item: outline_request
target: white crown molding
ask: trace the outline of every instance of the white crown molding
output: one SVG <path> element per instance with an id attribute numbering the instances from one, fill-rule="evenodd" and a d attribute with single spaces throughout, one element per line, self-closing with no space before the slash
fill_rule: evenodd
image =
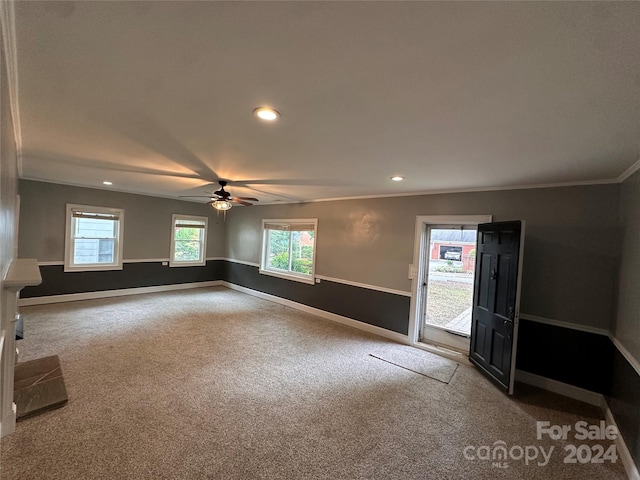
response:
<path id="1" fill-rule="evenodd" d="M 623 181 L 640 168 L 640 160 L 617 178 L 582 181 L 550 183 L 546 184 L 536 184 L 512 186 L 501 186 L 470 188 L 431 190 L 397 193 L 339 197 L 305 200 L 264 202 L 253 207 L 261 207 L 293 204 L 372 199 L 385 198 L 438 195 L 447 194 L 476 193 L 487 192 L 512 191 L 535 189 L 560 188 L 617 184 Z M 195 203 L 206 204 L 198 200 L 189 200 L 166 195 L 147 193 L 98 185 L 89 185 L 40 178 L 31 176 L 24 176 L 20 173 L 20 178 L 25 180 L 42 182 L 81 188 L 104 190 L 121 193 L 146 196 Z M 243 207 L 241 204 L 233 208 Z"/>
<path id="2" fill-rule="evenodd" d="M 640 157 L 636 162 L 618 177 L 617 180 L 618 184 L 623 182 L 637 171 L 640 169 Z"/>
<path id="3" fill-rule="evenodd" d="M 18 87 L 17 44 L 17 39 L 15 29 L 15 9 L 13 0 L 2 0 L 0 3 L 0 20 L 2 27 L 2 38 L 4 47 L 8 80 L 9 98 L 10 107 L 13 123 L 16 148 L 18 175 L 22 176 L 22 141 L 19 102 Z"/>
<path id="4" fill-rule="evenodd" d="M 398 197 L 440 195 L 445 194 L 472 193 L 484 192 L 505 191 L 536 189 L 556 188 L 585 186 L 615 184 L 619 183 L 617 178 L 611 179 L 598 179 L 585 181 L 563 182 L 540 184 L 519 185 L 465 188 L 453 189 L 430 190 L 400 193 L 395 193 L 376 195 L 369 195 L 342 197 L 336 197 L 321 199 L 287 202 L 279 202 L 276 204 L 295 203 L 306 203 L 369 199 Z M 268 204 L 263 204 L 262 207 Z"/>

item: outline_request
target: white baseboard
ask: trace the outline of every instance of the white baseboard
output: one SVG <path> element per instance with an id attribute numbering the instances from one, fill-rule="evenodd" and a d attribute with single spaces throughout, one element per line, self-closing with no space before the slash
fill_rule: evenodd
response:
<path id="1" fill-rule="evenodd" d="M 222 281 L 210 281 L 175 284 L 157 286 L 122 289 L 59 295 L 48 296 L 20 299 L 18 301 L 18 306 L 26 306 L 48 304 L 85 300 L 115 297 L 178 290 L 218 286 L 222 285 Z"/>
<path id="2" fill-rule="evenodd" d="M 329 312 L 286 299 L 223 281 L 222 280 L 221 285 L 225 286 L 231 289 L 254 296 L 318 316 L 325 319 L 329 320 L 380 336 L 405 344 L 410 344 L 408 336 L 346 317 Z"/>
<path id="3" fill-rule="evenodd" d="M 546 390 L 556 393 L 560 395 L 584 402 L 601 408 L 603 397 L 601 394 L 575 386 L 520 370 L 516 370 L 516 380 Z"/>
<path id="4" fill-rule="evenodd" d="M 613 425 L 618 432 L 620 431 L 616 423 L 605 397 L 601 394 L 544 377 L 519 370 L 516 370 L 516 380 L 574 399 L 596 406 L 602 409 L 605 416 L 606 425 Z M 618 433 L 615 442 L 618 457 L 624 468 L 629 480 L 640 480 L 640 475 L 630 452 L 621 434 Z"/>
<path id="5" fill-rule="evenodd" d="M 621 434 L 619 433 L 615 440 L 616 449 L 618 456 L 624 467 L 629 480 L 640 480 L 640 474 L 631 454 Z M 618 433 L 619 429 L 612 413 L 605 398 L 603 396 L 601 408 L 605 414 L 605 418 L 606 424 L 615 426 Z"/>

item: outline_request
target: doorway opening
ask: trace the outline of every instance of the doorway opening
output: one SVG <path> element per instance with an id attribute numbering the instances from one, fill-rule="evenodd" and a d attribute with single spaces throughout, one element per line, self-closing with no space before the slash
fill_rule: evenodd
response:
<path id="1" fill-rule="evenodd" d="M 414 251 L 415 276 L 413 278 L 411 325 L 414 344 L 418 346 L 429 345 L 467 356 L 469 354 L 474 286 L 475 254 L 478 224 L 492 221 L 490 215 L 479 215 L 477 216 L 419 216 L 416 220 L 416 241 Z"/>
<path id="2" fill-rule="evenodd" d="M 420 340 L 468 353 L 471 328 L 475 261 L 475 252 L 477 232 L 476 226 L 455 225 L 435 226 L 429 225 L 427 229 L 426 251 L 423 257 L 426 262 L 424 269 L 426 273 L 423 285 L 425 300 L 425 309 L 422 321 Z"/>

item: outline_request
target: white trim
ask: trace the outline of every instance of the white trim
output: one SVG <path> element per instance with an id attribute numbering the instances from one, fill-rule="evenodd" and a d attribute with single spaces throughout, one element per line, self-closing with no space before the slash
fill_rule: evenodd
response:
<path id="1" fill-rule="evenodd" d="M 155 263 L 168 262 L 170 258 L 153 258 L 149 259 L 125 259 L 121 262 L 124 264 L 129 263 Z M 63 266 L 65 261 L 41 261 L 37 263 L 40 266 Z"/>
<path id="2" fill-rule="evenodd" d="M 312 277 L 308 277 L 288 272 L 289 271 L 280 272 L 272 270 L 265 270 L 259 269 L 259 274 L 266 275 L 283 279 L 295 281 L 311 285 L 315 285 L 315 279 Z"/>
<path id="3" fill-rule="evenodd" d="M 159 258 L 137 259 L 123 259 L 123 264 L 132 263 L 156 263 L 169 262 L 169 257 L 165 258 Z M 38 266 L 60 266 L 64 265 L 64 260 L 58 261 L 42 261 L 38 262 Z M 229 260 L 223 257 L 207 257 L 205 261 L 210 261 Z M 258 266 L 258 264 L 251 264 L 254 266 Z M 242 263 L 241 261 L 237 263 Z"/>
<path id="4" fill-rule="evenodd" d="M 208 225 L 208 217 L 180 214 L 172 213 L 170 252 L 169 267 L 173 268 L 178 267 L 206 266 L 206 254 Z M 175 236 L 176 232 L 176 226 L 181 221 L 204 223 L 203 234 L 199 240 L 201 251 L 198 260 L 193 261 L 175 260 L 176 246 L 176 240 Z"/>
<path id="5" fill-rule="evenodd" d="M 123 270 L 124 221 L 125 217 L 125 210 L 121 208 L 94 206 L 66 203 L 66 213 L 64 255 L 64 272 L 104 271 Z M 76 239 L 75 234 L 72 230 L 75 223 L 74 214 L 74 210 L 80 210 L 104 214 L 117 214 L 117 232 L 114 239 L 115 245 L 113 263 L 76 264 L 74 261 L 74 254 L 73 252 Z"/>
<path id="6" fill-rule="evenodd" d="M 39 261 L 38 264 L 38 266 L 62 266 L 64 265 L 64 261 Z"/>
<path id="7" fill-rule="evenodd" d="M 633 174 L 640 169 L 640 157 L 634 164 L 625 171 L 617 178 L 617 182 L 622 183 Z"/>
<path id="8" fill-rule="evenodd" d="M 520 318 L 526 320 L 549 325 L 576 330 L 599 335 L 609 336 L 610 334 L 608 330 L 596 327 L 582 325 L 574 323 L 551 319 L 533 315 L 521 313 Z"/>
<path id="9" fill-rule="evenodd" d="M 18 306 L 26 306 L 59 303 L 74 301 L 97 299 L 159 292 L 198 288 L 212 287 L 222 285 L 222 281 L 218 280 L 216 281 L 210 281 L 175 284 L 147 287 L 142 287 L 81 293 L 57 295 L 19 299 Z"/>
<path id="10" fill-rule="evenodd" d="M 330 277 L 322 275 L 316 275 L 316 278 L 319 279 L 342 284 L 373 290 L 397 295 L 411 297 L 411 291 L 405 291 L 367 284 L 346 280 Z"/>
<path id="11" fill-rule="evenodd" d="M 474 187 L 468 188 L 432 190 L 383 194 L 325 198 L 321 199 L 299 200 L 287 202 L 281 201 L 272 204 L 279 205 L 283 204 L 304 203 L 339 201 L 383 198 L 434 195 L 466 193 L 523 190 L 534 189 L 557 188 L 610 184 L 614 184 L 618 183 L 618 178 L 610 178 L 608 179 L 600 179 L 581 181 L 551 183 L 547 184 L 536 184 L 509 186 Z M 263 203 L 262 206 L 270 205 L 268 203 Z"/>
<path id="12" fill-rule="evenodd" d="M 623 356 L 631 365 L 634 369 L 639 376 L 640 374 L 640 362 L 638 362 L 617 338 L 610 333 L 608 336 Z"/>
<path id="13" fill-rule="evenodd" d="M 411 297 L 411 291 L 405 291 L 379 286 L 368 284 L 342 279 L 316 274 L 315 277 L 317 279 L 353 286 L 397 295 Z M 228 261 L 234 263 L 260 268 L 260 263 L 239 260 L 221 257 L 219 259 Z"/>
<path id="14" fill-rule="evenodd" d="M 241 264 L 258 268 L 260 268 L 260 264 L 259 263 L 246 261 L 228 258 L 223 258 L 223 260 L 229 261 L 229 262 Z"/>
<path id="15" fill-rule="evenodd" d="M 450 359 L 462 364 L 469 366 L 473 366 L 469 360 L 467 355 L 461 352 L 460 352 L 436 345 L 425 343 L 420 342 L 416 342 L 412 344 L 413 347 L 436 354 L 443 357 Z"/>
<path id="16" fill-rule="evenodd" d="M 222 280 L 221 285 L 231 289 L 286 306 L 329 320 L 383 337 L 405 344 L 409 344 L 407 337 L 408 336 L 346 317 L 312 307 L 293 301 L 237 285 Z"/>
<path id="17" fill-rule="evenodd" d="M 155 198 L 159 198 L 182 202 L 186 202 L 191 204 L 196 203 L 207 207 L 207 203 L 204 203 L 200 200 L 189 200 L 173 196 L 151 193 L 147 193 L 138 191 L 119 188 L 115 186 L 103 186 L 102 183 L 94 185 L 83 184 L 56 180 L 46 179 L 28 175 L 22 176 L 21 174 L 20 179 L 30 181 L 75 187 L 84 188 L 114 192 L 131 194 Z M 27 156 L 26 159 L 40 160 L 40 158 L 31 156 Z M 237 205 L 233 208 L 239 208 L 243 205 Z M 194 175 L 193 179 L 200 179 L 200 177 L 195 177 Z M 182 177 L 185 178 L 192 178 L 190 177 Z"/>
<path id="18" fill-rule="evenodd" d="M 596 406 L 601 407 L 603 398 L 601 394 L 575 386 L 517 369 L 515 377 L 516 381 L 524 383 L 570 398 L 577 400 Z"/>
<path id="19" fill-rule="evenodd" d="M 618 457 L 621 461 L 629 480 L 640 480 L 640 474 L 632 456 L 621 434 L 618 433 L 615 440 L 616 450 Z M 614 426 L 618 432 L 620 432 L 620 430 L 605 398 L 603 396 L 601 407 L 605 415 L 606 424 Z"/>
<path id="20" fill-rule="evenodd" d="M 315 284 L 316 256 L 317 251 L 315 238 L 316 240 L 318 236 L 318 218 L 295 218 L 293 219 L 262 219 L 261 228 L 261 262 L 259 266 L 259 273 L 262 274 L 313 285 Z M 313 224 L 314 240 L 313 255 L 311 272 L 309 275 L 295 272 L 288 270 L 280 270 L 267 268 L 267 239 L 270 229 L 264 227 L 269 223 L 274 224 L 285 224 L 290 225 Z M 291 239 L 289 237 L 289 247 L 292 248 Z M 289 262 L 291 265 L 291 258 Z"/>
<path id="21" fill-rule="evenodd" d="M 15 27 L 15 14 L 14 1 L 3 1 L 0 2 L 0 18 L 5 55 L 8 81 L 9 102 L 13 123 L 16 147 L 17 167 L 19 177 L 21 177 L 23 172 L 22 157 L 22 143 L 20 112 L 19 103 L 19 86 L 17 56 L 17 39 Z"/>
<path id="22" fill-rule="evenodd" d="M 124 258 L 123 263 L 156 263 L 169 262 L 169 258 L 152 258 L 150 259 L 125 259 Z"/>

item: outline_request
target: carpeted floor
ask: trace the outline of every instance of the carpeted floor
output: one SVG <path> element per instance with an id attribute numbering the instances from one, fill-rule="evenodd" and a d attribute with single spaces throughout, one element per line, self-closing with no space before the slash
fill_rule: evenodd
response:
<path id="1" fill-rule="evenodd" d="M 571 436 L 565 441 L 536 438 L 536 420 L 571 426 L 582 419 L 593 425 L 601 418 L 599 409 L 523 385 L 515 399 L 507 397 L 470 366 L 458 366 L 448 385 L 373 357 L 369 353 L 394 348 L 393 342 L 256 298 L 220 287 L 22 308 L 25 321 L 25 340 L 19 342 L 22 361 L 50 355 L 60 356 L 69 399 L 66 407 L 18 422 L 17 431 L 0 442 L 0 479 L 24 479 L 422 479 L 623 479 L 621 463 L 564 464 L 567 444 L 584 444 Z M 503 466 L 481 458 L 501 440 L 513 454 Z M 549 463 L 543 467 L 539 448 L 554 448 Z M 517 459 L 520 451 L 533 455 L 534 448 L 539 456 L 534 460 Z M 591 441 L 606 448 L 611 441 Z"/>

